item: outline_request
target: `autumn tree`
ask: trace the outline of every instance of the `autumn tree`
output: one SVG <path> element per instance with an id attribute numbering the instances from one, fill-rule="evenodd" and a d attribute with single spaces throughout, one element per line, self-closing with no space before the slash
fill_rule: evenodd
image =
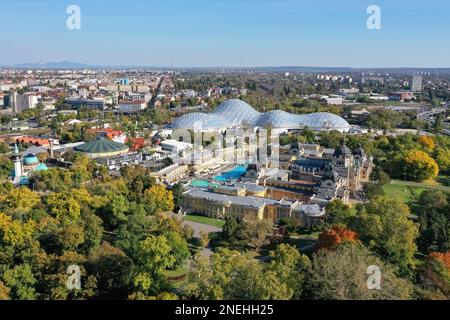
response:
<path id="1" fill-rule="evenodd" d="M 418 142 L 426 151 L 431 152 L 433 151 L 436 145 L 434 140 L 432 137 L 423 135 L 418 138 Z"/>
<path id="2" fill-rule="evenodd" d="M 167 190 L 165 186 L 159 185 L 152 185 L 149 189 L 145 190 L 143 197 L 143 202 L 145 206 L 146 211 L 151 214 L 168 211 L 173 211 L 174 207 L 174 200 L 172 191 Z"/>
<path id="3" fill-rule="evenodd" d="M 416 181 L 423 181 L 432 178 L 437 177 L 439 170 L 438 163 L 426 153 L 422 151 L 418 150 L 411 150 L 404 155 L 401 163 L 402 163 L 403 170 L 407 178 Z"/>
<path id="4" fill-rule="evenodd" d="M 441 253 L 433 252 L 427 256 L 424 263 L 420 268 L 418 274 L 418 279 L 422 292 L 420 290 L 421 298 L 426 299 L 433 299 L 446 300 L 450 299 L 450 252 Z"/>
<path id="5" fill-rule="evenodd" d="M 323 249 L 330 249 L 334 248 L 340 244 L 344 242 L 349 242 L 347 241 L 356 242 L 358 237 L 357 233 L 350 230 L 342 226 L 333 226 L 331 229 L 323 232 L 319 235 L 315 248 L 316 251 Z"/>
<path id="6" fill-rule="evenodd" d="M 435 158 L 441 172 L 450 173 L 450 149 L 446 148 L 438 148 L 435 153 Z"/>

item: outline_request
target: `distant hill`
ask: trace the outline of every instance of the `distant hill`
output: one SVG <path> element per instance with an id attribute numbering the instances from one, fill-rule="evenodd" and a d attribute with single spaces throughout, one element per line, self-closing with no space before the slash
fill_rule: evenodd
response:
<path id="1" fill-rule="evenodd" d="M 60 61 L 62 62 L 58 62 L 36 63 L 27 63 L 17 64 L 9 67 L 12 67 L 24 69 L 77 69 L 93 67 L 88 65 L 80 63 L 65 61 Z"/>
<path id="2" fill-rule="evenodd" d="M 365 72 L 396 73 L 410 74 L 415 73 L 427 72 L 431 73 L 450 74 L 450 68 L 416 68 L 412 67 L 384 68 L 363 68 L 341 67 L 323 67 L 301 66 L 276 66 L 254 67 L 177 67 L 176 70 L 185 71 L 219 71 L 223 70 L 232 71 L 244 70 L 251 71 L 280 72 L 303 73 L 340 73 Z M 61 61 L 59 62 L 35 63 L 24 63 L 13 65 L 0 65 L 0 68 L 36 69 L 98 69 L 102 68 L 113 69 L 148 69 L 169 70 L 173 69 L 166 66 L 117 66 L 93 65 L 67 61 Z"/>

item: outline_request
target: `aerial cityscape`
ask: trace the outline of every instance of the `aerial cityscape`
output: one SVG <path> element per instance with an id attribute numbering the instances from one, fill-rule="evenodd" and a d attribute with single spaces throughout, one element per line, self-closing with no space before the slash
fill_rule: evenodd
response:
<path id="1" fill-rule="evenodd" d="M 192 44 L 180 43 L 186 17 L 177 11 L 172 26 L 151 26 L 156 35 L 137 29 L 133 22 L 119 30 L 105 22 L 106 32 L 100 25 L 106 17 L 120 16 L 121 5 L 112 4 L 101 19 L 94 16 L 104 1 L 56 4 L 45 1 L 2 4 L 6 15 L 0 26 L 5 31 L 14 10 L 22 10 L 26 18 L 32 10 L 41 10 L 49 24 L 26 33 L 17 26 L 18 35 L 9 49 L 0 51 L 0 300 L 437 300 L 450 300 L 450 67 L 448 42 L 432 49 L 446 51 L 446 55 L 409 48 L 410 36 L 404 36 L 405 48 L 390 55 L 383 52 L 377 60 L 356 48 L 354 63 L 337 53 L 335 57 L 312 54 L 293 45 L 294 55 L 261 50 L 261 57 L 255 54 L 265 40 L 251 36 L 256 30 L 243 27 L 264 16 L 277 15 L 291 7 L 294 12 L 303 8 L 313 16 L 322 9 L 311 1 L 263 1 L 246 23 L 238 21 L 253 8 L 254 1 L 211 3 L 193 0 L 193 8 L 185 9 L 194 21 L 186 27 L 185 37 L 192 37 Z M 330 1 L 324 1 L 334 13 L 344 10 L 350 22 L 359 9 L 361 29 L 375 42 L 388 43 L 400 32 L 384 30 L 398 26 L 390 20 L 401 5 L 378 1 L 386 24 L 370 29 L 371 5 L 335 7 Z M 412 1 L 405 14 L 413 17 L 420 11 L 430 15 L 450 6 L 442 2 L 432 10 L 424 2 Z M 195 9 L 204 6 L 205 29 L 214 25 L 211 17 L 217 18 L 217 38 L 208 30 L 202 40 Z M 450 24 L 447 19 L 439 27 L 433 24 L 423 33 L 436 30 L 436 37 L 450 32 Z M 185 3 L 154 1 L 155 10 L 169 10 Z M 277 37 L 260 25 L 275 48 L 290 36 Z M 42 45 L 33 49 L 36 39 L 30 40 L 27 51 L 23 45 L 35 32 L 42 34 Z M 144 19 L 139 11 L 149 6 L 132 1 L 137 21 Z M 230 31 L 224 31 L 224 12 L 230 14 Z M 202 48 L 212 55 L 212 46 L 223 52 L 207 59 Z M 320 49 L 325 45 L 307 37 L 303 40 Z M 114 50 L 105 43 L 117 31 Z M 153 44 L 141 43 L 142 55 L 137 53 L 141 35 Z M 161 52 L 146 56 L 160 40 Z M 124 12 L 119 21 L 132 19 L 133 12 Z M 353 56 L 351 44 L 344 39 L 348 56 Z M 255 49 L 248 49 L 244 38 L 248 37 Z M 243 33 L 230 37 L 241 25 Z M 330 47 L 343 48 L 330 39 Z M 62 10 L 59 22 L 51 20 Z M 329 33 L 336 37 L 342 26 Z M 173 51 L 166 38 L 173 37 Z M 398 56 L 409 55 L 402 64 Z M 63 30 L 53 30 L 58 22 Z M 32 19 L 25 23 L 31 29 Z M 191 52 L 195 45 L 198 56 Z"/>

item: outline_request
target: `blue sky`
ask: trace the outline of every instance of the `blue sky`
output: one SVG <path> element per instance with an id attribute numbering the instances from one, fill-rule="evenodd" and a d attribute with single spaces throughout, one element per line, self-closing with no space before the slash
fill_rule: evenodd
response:
<path id="1" fill-rule="evenodd" d="M 28 62 L 70 61 L 92 64 L 168 66 L 173 62 L 174 66 L 337 66 L 364 67 L 450 67 L 450 1 L 445 0 L 208 0 L 36 0 L 0 0 L 0 65 Z M 381 7 L 382 30 L 371 31 L 366 28 L 367 7 L 373 3 Z M 66 25 L 66 7 L 76 3 L 81 9 L 81 30 L 67 30 Z"/>

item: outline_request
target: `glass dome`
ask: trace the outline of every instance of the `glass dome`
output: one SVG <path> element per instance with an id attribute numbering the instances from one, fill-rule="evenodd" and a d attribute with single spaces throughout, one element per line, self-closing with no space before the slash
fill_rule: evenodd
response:
<path id="1" fill-rule="evenodd" d="M 347 121 L 335 114 L 321 112 L 302 115 L 291 114 L 287 112 L 279 110 L 275 110 L 265 113 L 258 112 L 245 102 L 237 99 L 230 99 L 221 104 L 211 113 L 189 113 L 175 119 L 173 123 L 173 128 L 178 129 L 193 129 L 197 121 L 201 126 L 202 130 L 217 129 L 224 129 L 229 127 L 245 125 L 265 127 L 270 126 L 274 128 L 294 129 L 308 127 L 317 130 L 332 130 L 347 131 L 350 127 Z"/>
<path id="2" fill-rule="evenodd" d="M 226 128 L 228 125 L 224 118 L 213 114 L 197 113 L 190 113 L 182 116 L 174 120 L 173 125 L 174 129 L 194 129 L 194 127 L 199 126 L 202 130 Z"/>
<path id="3" fill-rule="evenodd" d="M 245 123 L 252 125 L 257 121 L 257 119 L 261 114 L 244 101 L 237 99 L 230 99 L 220 104 L 213 112 L 213 114 L 218 115 L 226 119 L 226 124 L 240 125 Z"/>

